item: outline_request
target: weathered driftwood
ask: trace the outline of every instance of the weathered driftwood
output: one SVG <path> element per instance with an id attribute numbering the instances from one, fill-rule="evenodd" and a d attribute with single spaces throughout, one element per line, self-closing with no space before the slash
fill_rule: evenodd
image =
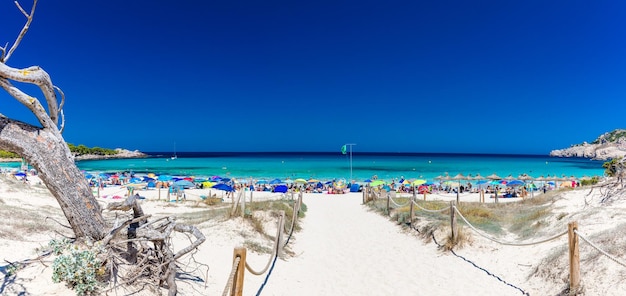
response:
<path id="1" fill-rule="evenodd" d="M 54 85 L 48 73 L 38 66 L 33 66 L 22 68 L 12 68 L 7 62 L 24 37 L 31 25 L 37 2 L 35 0 L 29 13 L 16 0 L 15 3 L 20 12 L 26 17 L 26 22 L 16 39 L 11 45 L 0 46 L 0 87 L 32 112 L 40 126 L 32 125 L 0 114 L 0 149 L 17 153 L 37 170 L 40 178 L 58 202 L 78 241 L 94 242 L 99 241 L 101 247 L 105 248 L 109 254 L 108 263 L 113 279 L 117 276 L 121 266 L 130 265 L 125 276 L 126 280 L 119 284 L 132 284 L 135 280 L 152 279 L 152 272 L 156 272 L 158 284 L 168 283 L 170 295 L 176 294 L 176 259 L 192 251 L 205 240 L 204 236 L 196 227 L 177 224 L 173 218 L 159 219 L 150 223 L 146 223 L 150 216 L 144 214 L 133 196 L 121 204 L 110 206 L 110 210 L 133 210 L 133 218 L 112 229 L 104 220 L 101 207 L 96 200 L 86 179 L 75 164 L 74 159 L 62 135 L 65 122 L 63 113 L 64 95 L 60 88 Z M 183 232 L 193 235 L 196 239 L 190 246 L 174 254 L 168 241 L 172 231 Z M 37 86 L 46 104 L 45 109 L 39 99 L 15 86 L 14 82 Z M 127 243 L 127 250 L 119 248 L 120 243 Z M 120 235 L 127 226 L 126 237 L 121 239 Z"/>
<path id="2" fill-rule="evenodd" d="M 194 250 L 207 239 L 195 226 L 178 224 L 173 217 L 166 217 L 149 222 L 147 220 L 150 216 L 145 214 L 134 195 L 122 202 L 112 203 L 106 209 L 114 211 L 133 211 L 133 218 L 126 221 L 119 226 L 111 230 L 102 242 L 111 248 L 109 253 L 116 254 L 107 260 L 111 263 L 109 268 L 113 269 L 115 261 L 124 260 L 129 264 L 135 264 L 138 271 L 121 276 L 127 279 L 122 283 L 131 283 L 149 270 L 153 280 L 152 284 L 160 286 L 167 286 L 170 295 L 177 295 L 177 286 L 175 280 L 177 267 L 176 260 Z M 190 245 L 174 253 L 168 243 L 168 239 L 173 231 L 191 234 L 195 239 Z M 120 252 L 110 242 L 128 226 L 126 239 L 117 241 L 117 244 L 126 242 L 127 246 L 125 256 L 117 256 Z M 120 276 L 116 273 L 115 277 Z"/>

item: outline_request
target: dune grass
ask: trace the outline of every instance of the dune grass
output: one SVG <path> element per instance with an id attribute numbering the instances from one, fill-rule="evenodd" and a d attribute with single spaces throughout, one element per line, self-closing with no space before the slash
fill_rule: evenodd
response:
<path id="1" fill-rule="evenodd" d="M 456 207 L 469 223 L 480 231 L 488 235 L 499 236 L 507 234 L 512 234 L 520 239 L 524 239 L 533 236 L 539 231 L 549 226 L 551 222 L 561 220 L 567 214 L 552 214 L 552 205 L 556 199 L 560 198 L 561 191 L 557 190 L 536 196 L 532 198 L 527 198 L 519 202 L 493 203 L 463 202 Z M 450 232 L 450 210 L 444 210 L 440 212 L 430 212 L 414 207 L 414 217 L 422 228 L 418 229 L 421 237 L 427 239 L 437 231 Z M 387 200 L 383 198 L 368 202 L 369 207 L 382 215 L 387 216 L 398 224 L 406 225 L 410 224 L 410 206 L 395 207 L 392 202 L 388 213 L 387 208 Z M 458 236 L 453 240 L 449 237 L 443 242 L 444 248 L 449 249 L 455 246 L 459 247 L 471 241 L 471 235 L 465 227 L 458 227 Z M 450 203 L 441 201 L 424 201 L 418 200 L 417 203 L 423 208 L 434 211 L 450 207 Z M 408 202 L 409 198 L 395 198 L 395 203 L 402 205 Z M 466 224 L 461 218 L 457 217 L 458 226 Z"/>
<path id="2" fill-rule="evenodd" d="M 275 233 L 268 233 L 265 225 L 277 222 L 279 212 L 284 210 L 285 214 L 284 228 L 283 230 L 286 234 L 291 228 L 293 215 L 293 205 L 295 201 L 291 200 L 270 200 L 268 201 L 256 201 L 251 203 L 247 202 L 245 208 L 244 220 L 254 232 L 269 240 L 275 240 Z M 203 223 L 214 220 L 225 220 L 237 217 L 241 217 L 240 208 L 235 211 L 235 215 L 231 217 L 232 211 L 232 205 L 228 204 L 222 204 L 220 201 L 208 209 L 178 214 L 178 218 L 185 223 L 199 226 Z M 252 251 L 260 253 L 271 253 L 273 248 L 247 237 L 243 245 Z M 301 227 L 298 220 L 304 217 L 307 210 L 306 204 L 302 204 L 294 228 L 294 232 L 300 231 Z"/>

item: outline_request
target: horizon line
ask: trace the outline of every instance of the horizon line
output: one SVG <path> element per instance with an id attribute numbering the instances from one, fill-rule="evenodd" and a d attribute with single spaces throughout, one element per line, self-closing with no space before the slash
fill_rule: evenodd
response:
<path id="1" fill-rule="evenodd" d="M 353 151 L 352 154 L 371 155 L 382 154 L 389 155 L 393 154 L 412 155 L 484 155 L 515 156 L 551 156 L 548 154 L 540 154 L 518 153 L 489 153 L 467 152 L 397 152 L 375 151 L 359 151 L 357 152 Z M 341 151 L 176 151 L 176 153 L 196 153 L 219 154 L 292 154 L 341 154 Z M 163 154 L 172 153 L 175 151 L 139 151 L 146 154 Z"/>

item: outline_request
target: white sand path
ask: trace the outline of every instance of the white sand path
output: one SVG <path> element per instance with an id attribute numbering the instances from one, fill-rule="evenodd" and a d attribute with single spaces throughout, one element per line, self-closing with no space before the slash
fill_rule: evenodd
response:
<path id="1" fill-rule="evenodd" d="M 438 251 L 434 243 L 426 244 L 413 233 L 404 230 L 379 214 L 369 211 L 367 207 L 361 204 L 361 194 L 347 194 L 345 195 L 305 195 L 304 202 L 308 208 L 306 218 L 302 220 L 303 230 L 297 234 L 290 244 L 293 250 L 297 255 L 286 262 L 279 259 L 260 295 L 521 295 L 520 291 L 501 282 L 457 257 Z M 254 276 L 246 272 L 244 288 L 244 295 L 255 295 L 266 276 Z"/>

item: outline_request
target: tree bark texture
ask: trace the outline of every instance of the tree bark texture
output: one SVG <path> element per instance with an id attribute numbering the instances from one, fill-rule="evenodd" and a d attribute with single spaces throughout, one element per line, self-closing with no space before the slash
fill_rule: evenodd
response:
<path id="1" fill-rule="evenodd" d="M 40 128 L 2 116 L 0 116 L 0 149 L 11 151 L 19 154 L 39 172 L 39 177 L 56 199 L 69 222 L 77 238 L 82 238 L 94 240 L 101 240 L 106 234 L 107 226 L 102 215 L 100 207 L 92 193 L 87 181 L 76 165 L 69 149 L 58 130 L 54 128 Z"/>

